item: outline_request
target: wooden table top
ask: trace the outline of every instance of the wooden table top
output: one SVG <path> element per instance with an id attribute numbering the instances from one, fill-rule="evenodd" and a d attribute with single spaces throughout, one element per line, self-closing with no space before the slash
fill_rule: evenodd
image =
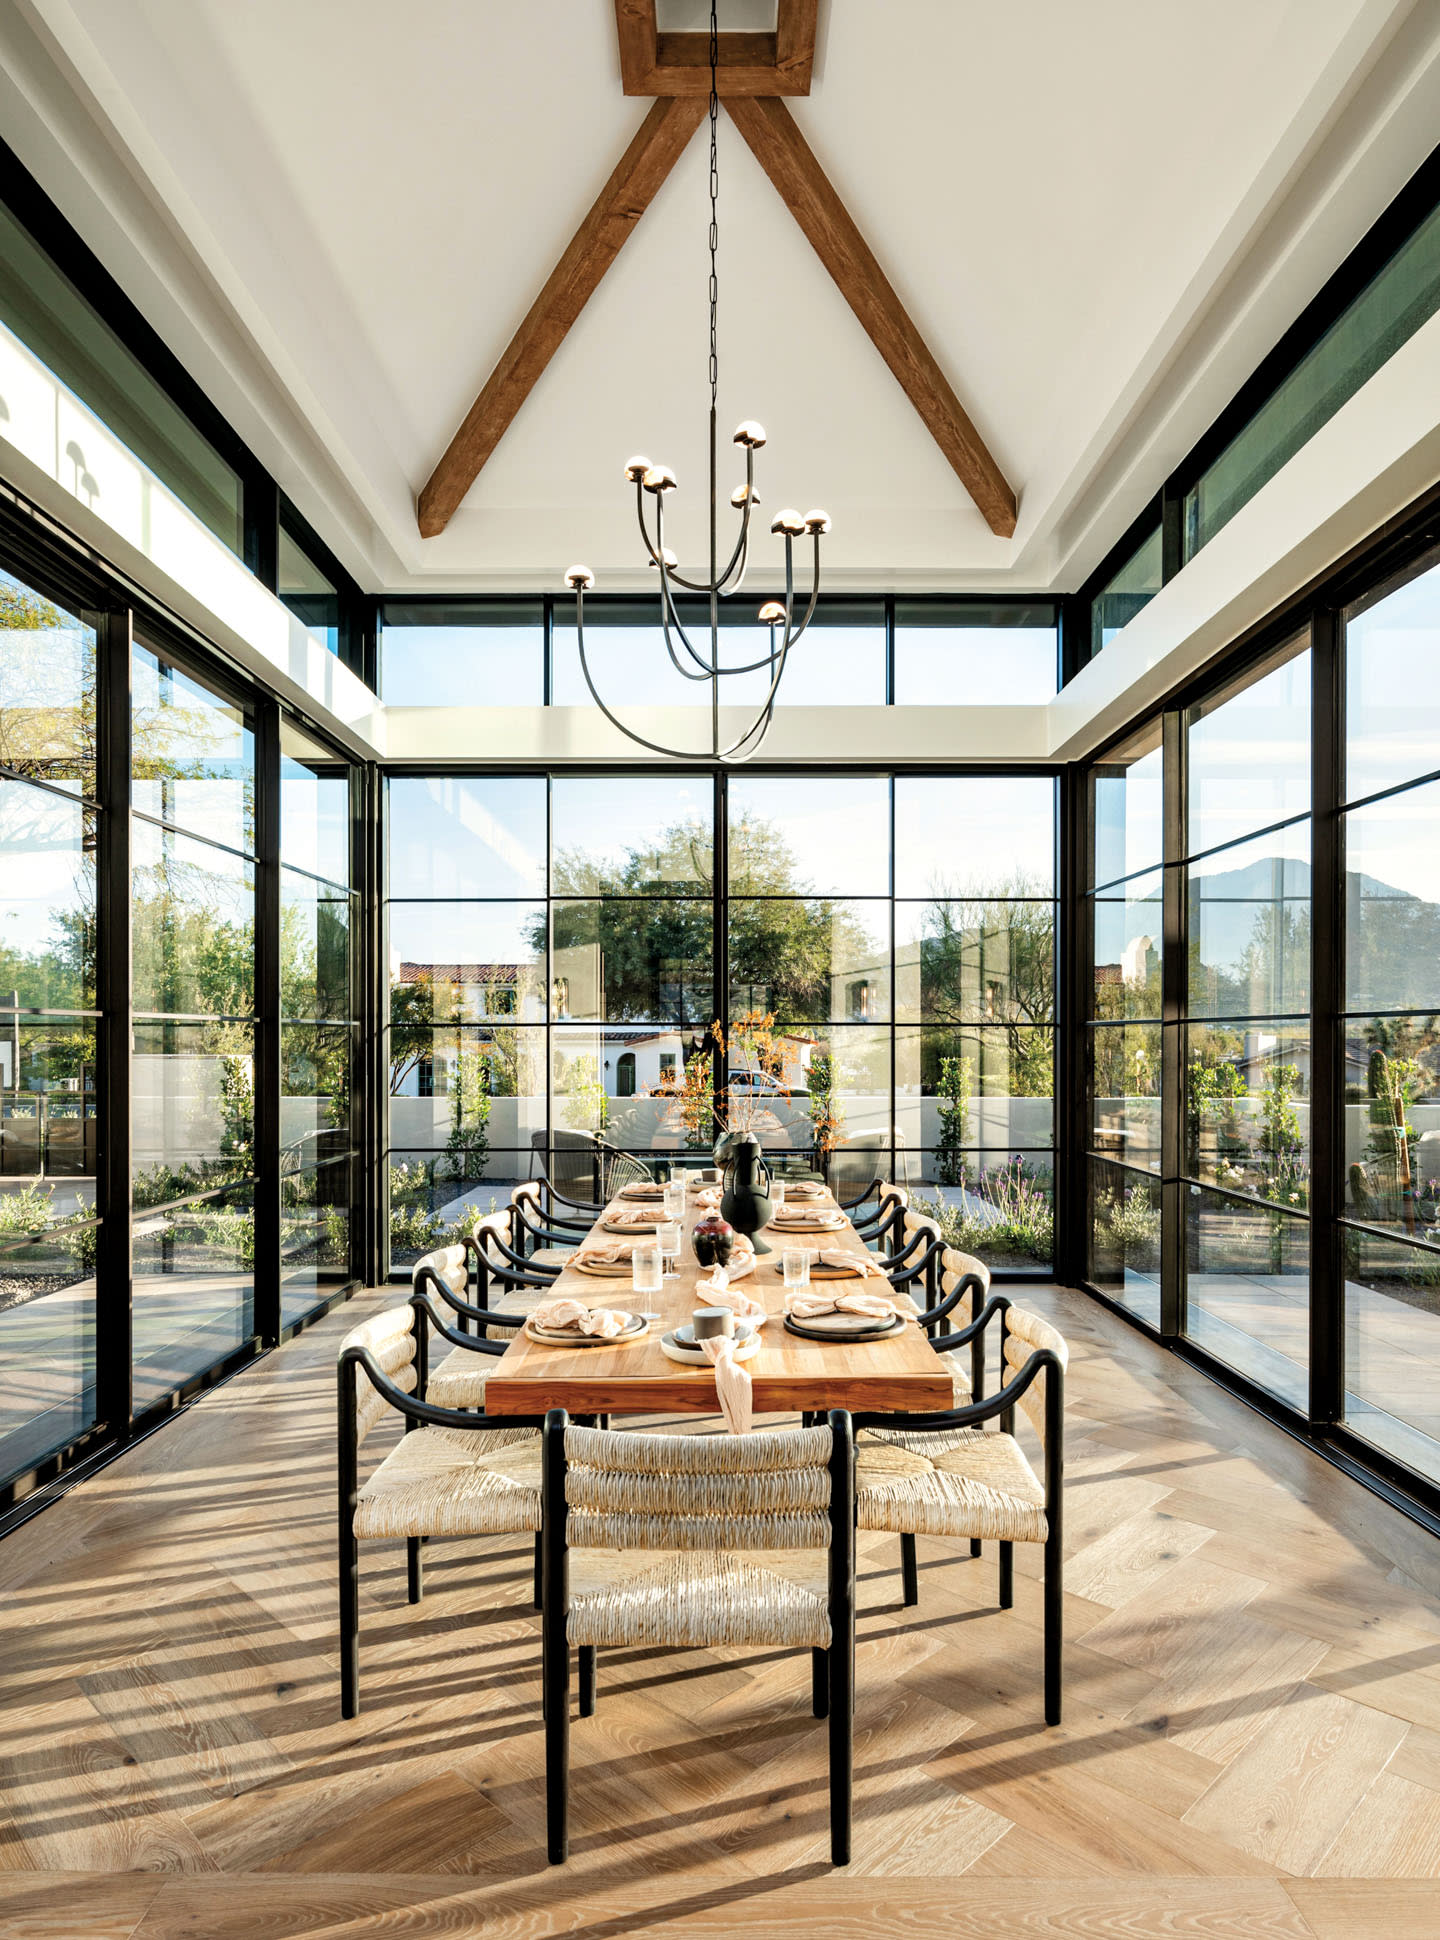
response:
<path id="1" fill-rule="evenodd" d="M 539 1343 L 519 1333 L 496 1364 L 486 1387 L 487 1413 L 531 1415 L 559 1406 L 574 1414 L 719 1413 L 712 1368 L 673 1363 L 662 1353 L 660 1335 L 685 1322 L 703 1298 L 694 1292 L 701 1273 L 688 1236 L 698 1215 L 692 1189 L 683 1226 L 685 1238 L 678 1279 L 665 1281 L 658 1295 L 636 1296 L 627 1277 L 608 1281 L 567 1267 L 558 1277 L 554 1291 L 598 1307 L 654 1311 L 664 1315 L 636 1342 L 570 1348 Z M 752 1377 L 755 1414 L 835 1408 L 922 1411 L 953 1406 L 951 1372 L 918 1326 L 911 1325 L 893 1339 L 868 1343 L 808 1342 L 783 1328 L 784 1290 L 780 1272 L 780 1234 L 768 1229 L 775 1253 L 761 1256 L 754 1271 L 736 1283 L 768 1310 L 763 1345 L 744 1365 Z M 844 1230 L 822 1235 L 786 1235 L 785 1243 L 864 1248 L 848 1219 Z M 596 1224 L 595 1239 L 611 1239 Z M 836 1281 L 836 1288 L 864 1283 Z M 625 1203 L 617 1199 L 605 1216 Z"/>

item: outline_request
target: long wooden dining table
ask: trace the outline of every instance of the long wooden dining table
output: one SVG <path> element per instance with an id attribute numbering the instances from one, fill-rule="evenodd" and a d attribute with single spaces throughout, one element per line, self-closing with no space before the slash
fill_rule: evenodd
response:
<path id="1" fill-rule="evenodd" d="M 664 1354 L 660 1336 L 685 1322 L 706 1299 L 695 1284 L 710 1271 L 697 1262 L 689 1233 L 699 1215 L 696 1186 L 689 1189 L 678 1275 L 664 1281 L 659 1294 L 636 1295 L 627 1276 L 608 1280 L 566 1266 L 555 1281 L 554 1292 L 599 1307 L 661 1314 L 638 1340 L 573 1346 L 542 1343 L 521 1330 L 495 1365 L 485 1390 L 487 1413 L 532 1415 L 560 1407 L 574 1415 L 718 1413 L 719 1405 L 712 1366 L 676 1364 Z M 803 1339 L 785 1329 L 781 1244 L 866 1250 L 848 1217 L 842 1227 L 823 1235 L 765 1233 L 776 1251 L 758 1257 L 754 1270 L 734 1283 L 767 1310 L 761 1348 L 743 1363 L 752 1377 L 754 1413 L 848 1410 L 925 1411 L 953 1407 L 952 1374 L 919 1326 L 911 1323 L 890 1339 L 861 1343 Z M 816 1281 L 813 1286 L 887 1291 L 882 1281 L 856 1279 Z M 603 1230 L 606 1219 L 628 1202 L 615 1200 L 589 1235 L 597 1243 L 616 1237 Z M 493 1303 L 503 1311 L 504 1295 L 498 1292 Z"/>

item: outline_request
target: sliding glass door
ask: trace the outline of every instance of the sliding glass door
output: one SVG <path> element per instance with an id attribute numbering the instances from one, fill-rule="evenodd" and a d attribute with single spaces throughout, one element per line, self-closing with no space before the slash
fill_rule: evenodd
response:
<path id="1" fill-rule="evenodd" d="M 27 1469 L 81 1438 L 98 1422 L 96 1367 L 96 1262 L 104 1208 L 97 1193 L 99 1037 L 97 858 L 101 837 L 96 751 L 98 660 L 96 625 L 10 573 L 0 571 L 0 1476 Z"/>

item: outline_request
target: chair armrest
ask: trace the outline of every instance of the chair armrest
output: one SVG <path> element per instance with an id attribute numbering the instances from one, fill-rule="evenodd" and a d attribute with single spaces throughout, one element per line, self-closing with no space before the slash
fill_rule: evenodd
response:
<path id="1" fill-rule="evenodd" d="M 439 1336 L 452 1344 L 477 1353 L 498 1357 L 506 1352 L 510 1343 L 464 1333 L 451 1326 L 437 1309 L 426 1292 L 417 1290 L 412 1293 L 410 1304 L 418 1313 L 423 1312 L 429 1324 Z M 502 1324 L 509 1324 L 513 1317 L 499 1316 Z M 489 1319 L 489 1310 L 475 1310 L 484 1311 Z"/>
<path id="2" fill-rule="evenodd" d="M 446 1409 L 418 1399 L 396 1386 L 383 1371 L 369 1349 L 357 1346 L 343 1350 L 339 1362 L 339 1376 L 343 1402 L 347 1377 L 353 1384 L 356 1368 L 362 1368 L 375 1389 L 392 1407 L 410 1419 L 429 1425 L 451 1428 L 486 1430 L 500 1427 L 543 1427 L 543 1417 L 506 1416 L 502 1418 L 491 1418 L 482 1412 Z"/>
<path id="3" fill-rule="evenodd" d="M 966 1274 L 952 1291 L 920 1317 L 921 1324 L 927 1328 L 935 1325 L 955 1309 L 965 1297 L 968 1291 L 977 1290 L 982 1296 L 986 1293 L 985 1282 L 976 1274 Z M 997 1294 L 992 1301 L 986 1301 L 982 1311 L 985 1319 L 979 1325 L 987 1324 L 995 1311 L 1002 1311 L 1012 1303 Z M 963 1335 L 964 1341 L 973 1338 L 972 1327 L 967 1327 Z M 943 1337 L 953 1344 L 963 1337 L 958 1335 Z"/>
<path id="4" fill-rule="evenodd" d="M 947 1352 L 975 1341 L 997 1314 L 1003 1314 L 1012 1304 L 1005 1296 L 995 1295 L 986 1301 L 978 1316 L 962 1329 L 956 1332 L 935 1337 L 931 1343 L 937 1352 Z M 984 1284 L 975 1275 L 967 1275 L 964 1280 L 941 1305 L 921 1316 L 919 1321 L 922 1326 L 933 1325 L 953 1308 L 963 1296 L 966 1289 L 966 1282 L 973 1282 L 978 1288 Z"/>
<path id="5" fill-rule="evenodd" d="M 416 1276 L 413 1284 L 412 1301 L 421 1291 L 421 1279 L 428 1280 L 445 1304 L 468 1319 L 504 1326 L 522 1326 L 527 1316 L 479 1306 L 464 1300 L 428 1269 Z M 553 1283 L 548 1278 L 523 1282 L 539 1286 L 548 1286 Z M 522 1276 L 513 1276 L 518 1284 Z"/>
<path id="6" fill-rule="evenodd" d="M 1008 1384 L 1001 1386 L 993 1395 L 962 1408 L 943 1412 L 898 1414 L 890 1413 L 855 1413 L 854 1427 L 884 1428 L 910 1432 L 938 1432 L 978 1426 L 1011 1410 L 1019 1398 L 1042 1372 L 1054 1374 L 1057 1393 L 1063 1383 L 1063 1370 L 1056 1354 L 1048 1348 L 1035 1350 Z"/>

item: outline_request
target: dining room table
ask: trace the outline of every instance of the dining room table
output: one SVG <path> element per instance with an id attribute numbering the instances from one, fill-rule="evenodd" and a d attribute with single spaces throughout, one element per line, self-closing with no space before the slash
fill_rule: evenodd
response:
<path id="1" fill-rule="evenodd" d="M 656 1293 L 635 1293 L 629 1273 L 606 1280 L 566 1263 L 548 1297 L 578 1300 L 590 1307 L 660 1315 L 636 1338 L 565 1343 L 537 1340 L 527 1327 L 516 1332 L 486 1383 L 486 1413 L 532 1416 L 559 1407 L 576 1416 L 719 1413 L 714 1367 L 707 1363 L 679 1364 L 665 1354 L 661 1337 L 690 1321 L 693 1311 L 709 1304 L 704 1286 L 712 1270 L 697 1259 L 691 1231 L 704 1210 L 701 1185 L 690 1183 L 677 1270 Z M 914 1318 L 882 1340 L 804 1339 L 785 1326 L 786 1293 L 781 1264 L 785 1245 L 865 1255 L 873 1262 L 852 1222 L 828 1197 L 819 1203 L 839 1222 L 823 1233 L 783 1233 L 773 1225 L 764 1235 L 775 1251 L 758 1255 L 752 1270 L 732 1282 L 765 1310 L 760 1346 L 744 1362 L 753 1383 L 753 1413 L 821 1412 L 831 1409 L 922 1412 L 953 1407 L 952 1373 Z M 635 1210 L 636 1200 L 619 1197 L 608 1205 L 576 1252 L 618 1239 L 609 1224 L 619 1212 Z M 890 1293 L 888 1282 L 871 1277 L 814 1279 L 810 1291 Z M 896 1296 L 897 1309 L 908 1312 L 913 1305 L 904 1294 Z"/>

